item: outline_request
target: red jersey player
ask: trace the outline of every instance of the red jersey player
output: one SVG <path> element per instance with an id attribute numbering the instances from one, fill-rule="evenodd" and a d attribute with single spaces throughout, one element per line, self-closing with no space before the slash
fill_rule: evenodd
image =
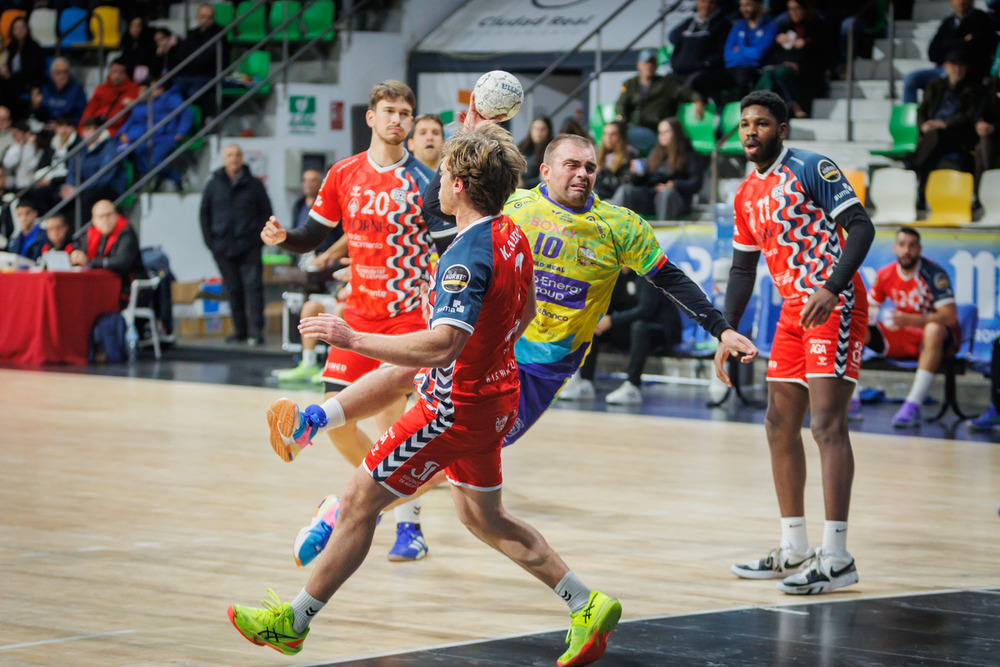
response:
<path id="1" fill-rule="evenodd" d="M 415 99 L 409 87 L 399 81 L 384 81 L 371 90 L 366 120 L 372 131 L 370 149 L 336 163 L 328 172 L 314 203 L 307 224 L 287 231 L 272 217 L 262 232 L 264 242 L 298 253 L 313 251 L 326 237 L 332 227 L 342 224 L 352 265 L 350 289 L 344 317 L 356 330 L 374 333 L 402 334 L 427 328 L 421 306 L 420 289 L 428 280 L 432 222 L 421 211 L 423 192 L 434 173 L 405 150 L 404 143 L 412 125 Z M 326 397 L 331 398 L 382 362 L 349 350 L 331 349 L 322 377 L 326 385 Z M 397 540 L 390 552 L 389 560 L 416 560 L 428 553 L 419 524 L 419 506 L 416 502 L 396 508 Z M 352 466 L 360 464 L 373 442 L 353 422 L 329 431 L 331 439 Z M 312 524 L 302 529 L 293 549 L 296 562 L 304 566 L 317 552 L 311 548 L 317 530 L 323 532 L 322 516 L 317 516 Z M 406 401 L 402 398 L 375 416 L 381 431 L 402 414 Z"/>
<path id="2" fill-rule="evenodd" d="M 778 589 L 791 594 L 818 594 L 859 581 L 854 561 L 846 549 L 846 530 L 853 471 L 853 457 L 848 431 L 848 405 L 857 380 L 867 319 L 867 302 L 858 270 L 874 237 L 874 226 L 847 180 L 831 159 L 814 153 L 782 146 L 788 132 L 786 103 L 773 92 L 757 91 L 742 99 L 739 132 L 748 159 L 757 166 L 738 189 L 735 204 L 734 256 L 725 305 L 726 320 L 738 324 L 751 294 L 761 252 L 775 284 L 784 299 L 768 365 L 768 402 L 765 422 L 782 524 L 782 543 L 762 559 L 731 566 L 736 576 L 753 579 L 783 578 Z M 801 433 L 806 410 L 811 414 L 810 428 L 820 449 L 826 516 L 822 548 L 814 552 L 809 546 L 804 517 L 805 458 Z M 717 375 L 728 383 L 723 363 L 733 351 L 723 342 L 715 357 Z M 846 243 L 841 230 L 849 232 Z"/>
<path id="3" fill-rule="evenodd" d="M 531 246 L 522 230 L 499 211 L 514 189 L 526 163 L 508 134 L 494 124 L 458 135 L 447 142 L 441 170 L 441 210 L 456 217 L 458 236 L 441 257 L 436 273 L 430 329 L 397 337 L 354 331 L 345 320 L 327 314 L 301 322 L 303 336 L 320 338 L 336 346 L 351 349 L 402 367 L 429 365 L 418 378 L 420 399 L 382 438 L 350 479 L 328 547 L 321 552 L 309 581 L 291 604 L 267 602 L 263 608 L 229 607 L 230 622 L 248 639 L 291 655 L 300 651 L 311 620 L 362 562 L 369 549 L 379 512 L 399 496 L 410 496 L 439 469 L 445 470 L 450 480 L 457 513 L 473 534 L 505 555 L 554 590 L 570 607 L 571 623 L 567 649 L 557 663 L 563 667 L 588 664 L 603 655 L 607 638 L 622 614 L 619 601 L 585 586 L 534 528 L 507 513 L 502 504 L 500 459 L 504 436 L 512 428 L 518 407 L 519 383 L 513 347 L 536 313 Z"/>

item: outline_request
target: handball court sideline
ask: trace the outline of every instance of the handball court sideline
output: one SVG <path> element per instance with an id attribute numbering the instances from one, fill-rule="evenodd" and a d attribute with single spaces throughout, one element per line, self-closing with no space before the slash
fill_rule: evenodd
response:
<path id="1" fill-rule="evenodd" d="M 323 495 L 342 490 L 351 470 L 324 438 L 292 464 L 279 461 L 267 443 L 264 410 L 279 395 L 313 403 L 316 392 L 228 384 L 234 374 L 141 364 L 135 374 L 174 380 L 0 369 L 0 564 L 5 576 L 0 598 L 5 630 L 0 646 L 1 665 L 555 665 L 569 619 L 564 604 L 542 585 L 474 538 L 458 522 L 444 487 L 426 494 L 422 522 L 431 553 L 420 563 L 390 563 L 384 558 L 394 536 L 390 521 L 379 527 L 369 558 L 315 622 L 301 654 L 290 658 L 249 643 L 232 628 L 224 612 L 229 604 L 257 605 L 271 586 L 284 601 L 295 596 L 308 575 L 291 560 L 291 542 Z M 857 467 L 848 545 L 858 564 L 861 583 L 817 598 L 799 599 L 777 592 L 774 581 L 741 581 L 728 571 L 732 563 L 761 556 L 778 543 L 779 525 L 760 411 L 747 410 L 725 422 L 715 412 L 690 410 L 698 419 L 563 409 L 550 411 L 528 435 L 504 454 L 505 505 L 539 529 L 587 584 L 620 598 L 625 611 L 602 665 L 998 665 L 1000 643 L 1000 448 L 989 442 L 928 437 L 859 431 L 852 433 Z M 806 433 L 808 465 L 807 516 L 814 545 L 822 535 L 822 508 L 817 450 Z"/>

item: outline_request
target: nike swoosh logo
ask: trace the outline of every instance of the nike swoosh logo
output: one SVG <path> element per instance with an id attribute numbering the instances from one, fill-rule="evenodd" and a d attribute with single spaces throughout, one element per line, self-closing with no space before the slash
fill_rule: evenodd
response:
<path id="1" fill-rule="evenodd" d="M 835 529 L 836 534 L 837 533 L 841 533 L 846 531 L 846 528 L 842 529 Z"/>
<path id="2" fill-rule="evenodd" d="M 845 567 L 838 571 L 831 568 L 831 577 L 837 577 L 841 576 L 847 572 L 854 564 L 853 558 Z"/>
<path id="3" fill-rule="evenodd" d="M 800 527 L 804 524 L 798 523 L 800 524 L 792 524 L 788 527 L 791 528 L 795 528 Z"/>

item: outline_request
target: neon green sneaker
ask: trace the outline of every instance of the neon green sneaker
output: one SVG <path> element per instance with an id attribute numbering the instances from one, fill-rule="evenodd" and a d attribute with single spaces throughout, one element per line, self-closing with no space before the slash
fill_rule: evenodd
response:
<path id="1" fill-rule="evenodd" d="M 293 629 L 293 614 L 291 606 L 280 601 L 272 589 L 267 589 L 271 600 L 263 600 L 263 608 L 256 608 L 233 605 L 228 608 L 227 614 L 234 627 L 247 639 L 256 645 L 269 646 L 286 655 L 293 655 L 301 652 L 302 644 L 309 631 L 308 627 L 301 633 L 296 633 Z"/>
<path id="2" fill-rule="evenodd" d="M 309 365 L 302 361 L 299 365 L 292 369 L 276 370 L 271 374 L 281 382 L 299 382 L 310 381 L 312 377 L 322 370 L 316 365 Z"/>
<path id="3" fill-rule="evenodd" d="M 571 624 L 565 641 L 570 645 L 557 662 L 558 667 L 575 667 L 589 664 L 599 659 L 605 651 L 608 637 L 617 625 L 622 613 L 622 607 L 618 600 L 597 591 L 592 591 L 586 606 L 578 612 L 571 614 Z"/>

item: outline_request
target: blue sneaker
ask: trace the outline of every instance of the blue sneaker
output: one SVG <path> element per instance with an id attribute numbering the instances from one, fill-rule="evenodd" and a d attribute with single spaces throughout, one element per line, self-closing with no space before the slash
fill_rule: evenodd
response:
<path id="1" fill-rule="evenodd" d="M 329 539 L 339 513 L 340 501 L 337 496 L 331 495 L 323 499 L 315 511 L 310 524 L 299 531 L 293 546 L 293 558 L 299 567 L 307 565 L 319 555 L 325 547 Z"/>
<path id="2" fill-rule="evenodd" d="M 976 419 L 970 420 L 969 425 L 970 430 L 975 431 L 990 431 L 1000 426 L 1000 414 L 991 403 L 986 412 Z"/>
<path id="3" fill-rule="evenodd" d="M 328 421 L 325 413 L 319 405 L 309 405 L 305 411 L 300 411 L 294 401 L 286 397 L 274 402 L 267 411 L 267 420 L 270 431 L 270 443 L 275 452 L 285 461 L 291 462 L 302 448 L 311 444 L 313 438 L 319 429 L 325 426 Z"/>
<path id="4" fill-rule="evenodd" d="M 417 524 L 406 522 L 402 522 L 397 525 L 397 538 L 388 555 L 388 560 L 395 562 L 418 560 L 427 555 L 428 550 L 422 533 Z"/>

